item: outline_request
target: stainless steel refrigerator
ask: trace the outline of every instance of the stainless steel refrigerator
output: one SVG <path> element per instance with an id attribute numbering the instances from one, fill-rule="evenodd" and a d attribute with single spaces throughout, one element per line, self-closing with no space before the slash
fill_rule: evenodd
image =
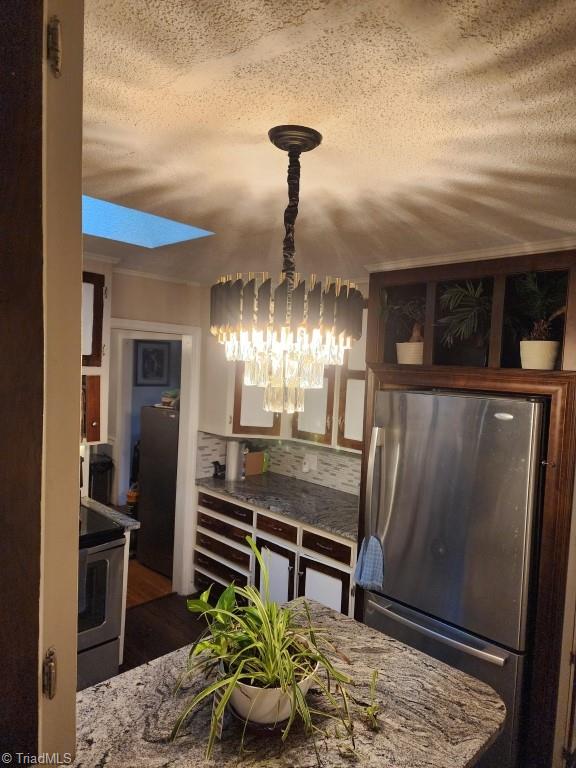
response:
<path id="1" fill-rule="evenodd" d="M 141 524 L 137 537 L 137 560 L 171 579 L 173 566 L 175 514 L 179 427 L 179 412 L 174 409 L 146 406 L 141 409 L 141 433 L 140 442 L 138 518 Z"/>
<path id="2" fill-rule="evenodd" d="M 366 623 L 490 684 L 503 697 L 508 713 L 505 730 L 478 764 L 484 768 L 506 768 L 516 765 L 518 732 L 525 670 L 529 655 L 530 578 L 535 559 L 544 403 L 532 399 L 434 392 L 383 391 L 376 394 L 374 420 L 369 449 L 365 511 L 365 535 L 377 537 L 383 547 L 384 577 L 377 591 L 365 591 L 364 611 Z"/>

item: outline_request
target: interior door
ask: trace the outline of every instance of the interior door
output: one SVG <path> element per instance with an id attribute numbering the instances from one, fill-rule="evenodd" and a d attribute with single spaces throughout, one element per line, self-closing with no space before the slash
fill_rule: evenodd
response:
<path id="1" fill-rule="evenodd" d="M 296 559 L 295 552 L 258 536 L 256 543 L 261 553 L 268 570 L 270 582 L 270 598 L 272 602 L 284 603 L 294 598 L 295 563 Z M 263 588 L 261 577 L 261 571 L 258 561 L 256 561 L 255 574 L 255 582 L 258 589 L 262 592 Z"/>
<path id="2" fill-rule="evenodd" d="M 376 393 L 375 427 L 370 446 L 368 467 L 367 530 L 380 538 L 384 549 L 384 595 L 515 650 L 524 650 L 529 568 L 539 458 L 542 404 L 520 399 L 391 391 Z"/>

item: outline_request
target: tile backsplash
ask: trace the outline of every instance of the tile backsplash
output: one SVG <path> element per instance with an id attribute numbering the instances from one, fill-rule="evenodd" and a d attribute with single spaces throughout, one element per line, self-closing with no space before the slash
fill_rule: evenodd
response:
<path id="1" fill-rule="evenodd" d="M 329 448 L 321 448 L 294 442 L 281 442 L 270 445 L 270 471 L 357 495 L 359 495 L 360 488 L 361 456 Z M 305 453 L 313 453 L 317 455 L 317 469 L 304 473 L 302 467 Z"/>
<path id="2" fill-rule="evenodd" d="M 270 471 L 334 489 L 358 495 L 360 486 L 361 456 L 334 449 L 287 441 L 265 441 L 270 454 Z M 213 472 L 212 461 L 226 462 L 226 439 L 215 435 L 198 432 L 197 477 L 210 477 Z M 302 471 L 302 467 L 305 453 L 314 453 L 317 457 L 317 468 L 306 473 Z"/>
<path id="3" fill-rule="evenodd" d="M 198 434 L 198 442 L 196 472 L 196 478 L 212 477 L 213 473 L 212 461 L 218 461 L 224 465 L 226 458 L 226 439 L 215 435 L 199 431 Z"/>

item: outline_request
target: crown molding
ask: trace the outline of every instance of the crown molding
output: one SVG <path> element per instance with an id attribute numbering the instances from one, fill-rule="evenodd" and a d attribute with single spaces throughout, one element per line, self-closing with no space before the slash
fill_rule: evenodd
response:
<path id="1" fill-rule="evenodd" d="M 364 265 L 368 272 L 376 272 L 389 271 L 455 263 L 480 261 L 526 255 L 540 254 L 576 249 L 576 238 L 561 238 L 553 240 L 517 243 L 507 246 L 499 246 L 468 251 L 460 251 L 443 254 L 435 254 L 428 256 L 416 255 L 412 257 L 390 258 L 383 262 L 371 263 Z"/>
<path id="2" fill-rule="evenodd" d="M 134 277 L 139 277 L 164 282 L 179 284 L 195 287 L 202 287 L 201 283 L 173 277 L 170 277 L 144 271 L 134 270 L 126 268 L 113 268 L 113 274 L 119 274 Z"/>
<path id="3" fill-rule="evenodd" d="M 120 262 L 120 258 L 95 253 L 84 250 L 83 253 L 83 261 L 87 260 L 94 261 L 111 264 L 117 264 Z"/>

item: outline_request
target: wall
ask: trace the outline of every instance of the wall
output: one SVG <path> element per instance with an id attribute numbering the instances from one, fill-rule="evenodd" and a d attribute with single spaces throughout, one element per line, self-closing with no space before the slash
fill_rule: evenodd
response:
<path id="1" fill-rule="evenodd" d="M 304 443 L 285 441 L 270 441 L 258 440 L 259 446 L 265 443 L 270 451 L 270 471 L 280 474 L 356 495 L 359 495 L 360 487 L 361 455 L 329 448 L 323 448 Z M 210 477 L 213 471 L 212 462 L 217 460 L 225 464 L 227 439 L 203 432 L 198 432 L 197 477 Z M 305 452 L 317 455 L 317 469 L 306 473 L 301 470 Z"/>
<path id="2" fill-rule="evenodd" d="M 185 325 L 200 326 L 203 318 L 204 309 L 208 300 L 209 288 L 196 286 L 116 271 L 114 270 L 112 280 L 112 317 L 145 321 L 181 324 Z"/>
<path id="3" fill-rule="evenodd" d="M 44 198 L 45 266 L 45 380 L 43 468 L 43 544 L 41 578 L 41 650 L 56 647 L 58 659 L 58 678 L 56 694 L 52 700 L 42 697 L 40 701 L 39 753 L 73 753 L 75 748 L 78 551 L 80 362 L 82 239 L 81 229 L 83 2 L 76 0 L 49 0 L 45 5 L 46 17 L 57 16 L 61 19 L 65 50 L 60 79 L 46 71 L 45 122 L 45 183 Z M 46 18 L 43 27 L 45 37 Z"/>
<path id="4" fill-rule="evenodd" d="M 226 456 L 226 439 L 199 430 L 198 435 L 196 478 L 203 478 L 212 476 L 213 472 L 212 461 L 218 461 L 225 464 Z"/>

